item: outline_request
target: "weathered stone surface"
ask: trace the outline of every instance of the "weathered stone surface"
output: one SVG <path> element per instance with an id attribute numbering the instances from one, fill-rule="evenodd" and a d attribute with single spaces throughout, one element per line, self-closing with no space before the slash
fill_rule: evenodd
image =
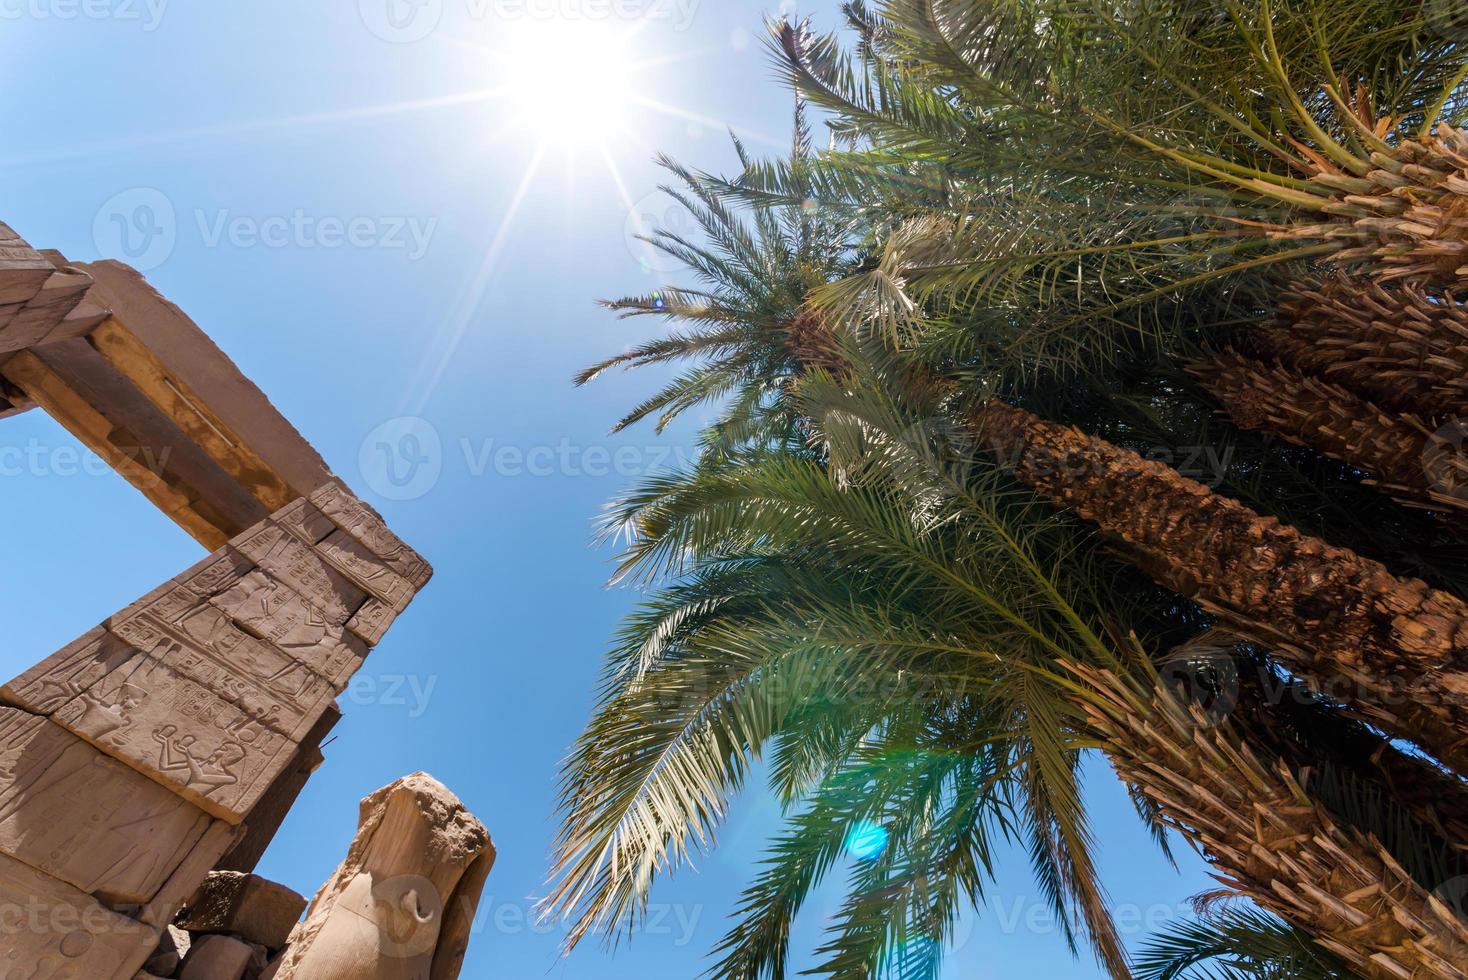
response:
<path id="1" fill-rule="evenodd" d="M 12 316 L 39 292 L 55 271 L 55 267 L 41 254 L 33 249 L 8 226 L 0 225 L 0 331 L 8 321 L 7 311 Z"/>
<path id="2" fill-rule="evenodd" d="M 397 613 L 404 611 L 415 596 L 416 590 L 407 580 L 390 569 L 364 546 L 341 530 L 336 530 L 315 546 L 315 550 L 343 574 L 369 594 L 390 607 Z"/>
<path id="3" fill-rule="evenodd" d="M 178 673 L 208 688 L 297 742 L 316 721 L 337 693 L 328 681 L 280 649 L 237 628 L 223 611 L 207 603 L 170 622 L 145 613 L 113 625 L 112 631 L 139 649 L 147 649 Z"/>
<path id="4" fill-rule="evenodd" d="M 0 692 L 13 703 L 53 720 L 217 817 L 238 824 L 259 797 L 294 758 L 301 740 L 333 702 L 335 692 L 328 683 L 280 652 L 233 629 L 220 611 L 204 606 L 210 616 L 190 621 L 186 628 L 164 624 L 147 614 L 138 614 L 118 624 L 119 633 L 97 630 L 52 656 Z"/>
<path id="5" fill-rule="evenodd" d="M 209 410 L 228 431 L 247 437 L 251 450 L 288 484 L 297 496 L 304 496 L 329 481 L 332 476 L 317 452 L 203 331 L 184 312 L 160 294 L 135 270 L 114 260 L 75 265 L 96 280 L 89 297 L 112 310 L 114 315 L 163 365 L 172 377 L 194 392 L 207 397 Z"/>
<path id="6" fill-rule="evenodd" d="M 250 574 L 255 568 L 254 564 L 238 552 L 226 549 L 213 553 L 184 572 L 150 592 L 115 615 L 112 619 L 125 619 L 146 609 L 155 608 L 167 619 L 170 608 L 178 615 L 226 591 Z M 158 605 L 166 598 L 170 601 L 165 605 Z"/>
<path id="7" fill-rule="evenodd" d="M 486 830 L 443 785 L 422 772 L 395 783 L 363 800 L 358 832 L 342 865 L 315 897 L 304 921 L 296 930 L 275 980 L 452 980 L 458 973 L 468 932 L 464 925 L 466 913 L 470 919 L 495 851 Z"/>
<path id="8" fill-rule="evenodd" d="M 347 624 L 347 629 L 370 646 L 378 645 L 396 618 L 396 614 L 392 608 L 374 598 L 369 598 Z"/>
<path id="9" fill-rule="evenodd" d="M 153 900 L 137 910 L 135 917 L 141 922 L 160 931 L 172 922 L 180 908 L 220 859 L 240 838 L 243 828 L 234 826 L 222 821 L 215 821 L 200 842 L 183 862 Z"/>
<path id="10" fill-rule="evenodd" d="M 178 975 L 181 980 L 242 980 L 254 956 L 254 950 L 246 943 L 230 937 L 215 935 L 206 935 L 196 939 L 191 948 Z"/>
<path id="11" fill-rule="evenodd" d="M 11 351 L 19 350 L 35 345 L 48 337 L 81 301 L 92 282 L 89 276 L 69 271 L 53 271 L 36 294 L 0 328 L 0 349 Z"/>
<path id="12" fill-rule="evenodd" d="M 344 625 L 360 607 L 367 597 L 364 591 L 346 579 L 307 543 L 284 527 L 269 519 L 230 541 L 231 547 L 258 565 L 263 572 L 282 582 L 315 605 L 332 625 Z"/>
<path id="13" fill-rule="evenodd" d="M 213 821 L 203 811 L 46 719 L 11 708 L 0 708 L 0 850 L 114 906 L 149 903 L 202 839 Z"/>
<path id="14" fill-rule="evenodd" d="M 308 900 L 287 887 L 252 874 L 216 870 L 207 877 L 197 893 L 189 901 L 177 921 L 181 927 L 195 933 L 227 933 L 275 952 L 282 949 L 305 909 Z"/>
<path id="15" fill-rule="evenodd" d="M 309 497 L 310 502 L 340 528 L 364 546 L 391 569 L 409 581 L 414 588 L 421 590 L 431 578 L 432 570 L 428 563 L 415 551 L 394 534 L 374 511 L 343 488 L 340 484 L 334 482 L 322 486 Z"/>
<path id="16" fill-rule="evenodd" d="M 367 643 L 341 625 L 331 623 L 323 612 L 291 588 L 263 573 L 253 572 L 224 592 L 208 600 L 249 633 L 268 642 L 328 681 L 340 693 L 368 655 Z"/>
<path id="17" fill-rule="evenodd" d="M 157 933 L 144 925 L 111 911 L 81 891 L 5 855 L 0 855 L 0 906 L 12 913 L 0 918 L 0 977 L 33 980 L 124 980 L 133 977 L 156 947 Z"/>
<path id="18" fill-rule="evenodd" d="M 357 539 L 349 535 L 311 503 L 302 498 L 272 516 L 272 520 L 312 547 L 329 564 L 366 593 L 389 605 L 399 613 L 406 607 L 418 590 L 407 580 L 396 572 Z"/>

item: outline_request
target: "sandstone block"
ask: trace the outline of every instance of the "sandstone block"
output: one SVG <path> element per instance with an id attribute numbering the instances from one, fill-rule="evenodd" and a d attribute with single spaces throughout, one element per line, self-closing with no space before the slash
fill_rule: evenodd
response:
<path id="1" fill-rule="evenodd" d="M 200 845 L 213 820 L 203 811 L 46 719 L 11 708 L 0 708 L 0 850 L 114 906 L 151 902 L 194 849 Z"/>
<path id="2" fill-rule="evenodd" d="M 157 933 L 146 926 L 106 908 L 81 891 L 5 855 L 0 855 L 0 905 L 13 912 L 0 921 L 0 976 L 40 980 L 127 980 L 135 975 L 157 945 Z"/>
<path id="3" fill-rule="evenodd" d="M 336 570 L 368 594 L 391 606 L 399 612 L 406 608 L 417 590 L 409 581 L 394 571 L 364 545 L 339 528 L 314 505 L 303 499 L 296 501 L 272 516 L 272 520 L 308 544 Z"/>
<path id="4" fill-rule="evenodd" d="M 0 330 L 0 349 L 17 350 L 32 346 L 46 339 L 82 300 L 91 283 L 90 277 L 76 272 L 53 271 L 36 294 Z"/>
<path id="5" fill-rule="evenodd" d="M 328 483 L 311 494 L 309 501 L 333 522 L 399 575 L 408 580 L 415 590 L 421 590 L 431 578 L 432 569 L 422 557 L 393 533 L 375 512 L 337 483 Z"/>
<path id="6" fill-rule="evenodd" d="M 165 977 L 173 977 L 191 946 L 191 940 L 187 932 L 170 924 L 163 932 L 155 951 L 144 964 L 143 969 L 147 974 Z"/>
<path id="7" fill-rule="evenodd" d="M 327 680 L 339 693 L 368 655 L 367 643 L 341 625 L 331 623 L 323 612 L 285 584 L 257 570 L 208 601 L 249 633 L 262 639 Z"/>
<path id="8" fill-rule="evenodd" d="M 287 887 L 252 874 L 216 871 L 211 873 L 180 915 L 179 925 L 190 932 L 227 933 L 274 951 L 282 949 L 308 904 L 305 898 Z"/>
<path id="9" fill-rule="evenodd" d="M 347 624 L 347 629 L 362 640 L 370 647 L 379 644 L 396 618 L 396 612 L 389 606 L 374 598 L 369 598 Z"/>
<path id="10" fill-rule="evenodd" d="M 246 943 L 230 937 L 215 935 L 205 935 L 196 939 L 191 948 L 178 975 L 181 980 L 242 980 L 254 957 L 254 950 Z"/>
<path id="11" fill-rule="evenodd" d="M 238 824 L 266 789 L 292 761 L 302 739 L 333 703 L 335 691 L 327 682 L 268 645 L 232 629 L 221 612 L 206 605 L 209 616 L 190 620 L 183 626 L 162 623 L 143 613 L 118 624 L 119 633 L 97 630 L 44 661 L 1 691 L 12 703 L 46 716 L 216 817 Z"/>

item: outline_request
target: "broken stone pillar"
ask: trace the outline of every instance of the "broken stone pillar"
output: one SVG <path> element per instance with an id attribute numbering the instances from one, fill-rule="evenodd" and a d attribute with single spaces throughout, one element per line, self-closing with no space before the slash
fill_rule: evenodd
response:
<path id="1" fill-rule="evenodd" d="M 474 911 L 496 854 L 487 830 L 446 787 L 421 772 L 403 779 L 362 800 L 358 832 L 342 865 L 317 894 L 292 940 L 273 980 L 455 980 L 468 947 Z"/>

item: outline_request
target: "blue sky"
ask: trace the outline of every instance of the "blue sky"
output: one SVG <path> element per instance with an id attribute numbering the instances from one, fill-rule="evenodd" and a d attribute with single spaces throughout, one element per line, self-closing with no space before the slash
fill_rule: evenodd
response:
<path id="1" fill-rule="evenodd" d="M 357 488 L 436 566 L 438 576 L 391 633 L 342 702 L 347 714 L 316 775 L 259 871 L 309 895 L 340 860 L 355 825 L 356 800 L 405 773 L 423 768 L 449 784 L 490 827 L 499 848 L 465 977 L 679 978 L 696 976 L 779 814 L 757 789 L 739 802 L 717 851 L 656 889 L 657 921 L 612 953 L 592 944 L 559 959 L 560 929 L 534 926 L 528 915 L 543 882 L 558 764 L 588 713 L 601 649 L 634 594 L 605 588 L 610 555 L 591 543 L 593 518 L 616 491 L 687 453 L 690 433 L 605 435 L 610 421 L 658 380 L 652 375 L 613 377 L 581 391 L 568 383 L 576 369 L 645 335 L 651 322 L 619 323 L 593 305 L 596 298 L 648 291 L 677 278 L 631 239 L 640 222 L 678 218 L 656 194 L 655 148 L 705 170 L 729 169 L 735 161 L 723 128 L 734 127 L 758 153 L 779 152 L 791 110 L 761 48 L 763 4 L 727 0 L 293 0 L 0 0 L 0 68 L 5 139 L 0 145 L 1 217 L 34 243 L 79 259 L 128 258 L 202 325 Z M 11 676 L 195 560 L 201 549 L 42 415 L 0 422 L 0 505 L 3 509 L 0 672 Z M 985 914 L 964 923 L 948 977 L 1100 976 L 1068 955 L 1020 858 L 1008 858 Z M 1115 781 L 1098 765 L 1092 780 L 1103 864 L 1130 943 L 1210 882 L 1187 853 L 1179 874 L 1149 844 Z M 550 129 L 527 120 L 527 86 L 506 83 L 510 65 L 554 90 L 585 96 Z M 811 950 L 838 894 L 828 889 L 801 922 L 796 948 Z M 637 67 L 607 86 L 577 76 L 611 50 Z M 834 24 L 835 3 L 791 8 Z"/>

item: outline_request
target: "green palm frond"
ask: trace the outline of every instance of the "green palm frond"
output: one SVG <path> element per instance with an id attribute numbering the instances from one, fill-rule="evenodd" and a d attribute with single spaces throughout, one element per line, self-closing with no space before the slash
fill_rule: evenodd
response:
<path id="1" fill-rule="evenodd" d="M 1136 959 L 1136 980 L 1355 980 L 1356 975 L 1304 934 L 1276 918 L 1252 908 L 1227 906 L 1210 910 L 1197 919 L 1176 923 L 1150 938 Z"/>
<path id="2" fill-rule="evenodd" d="M 605 302 L 605 306 L 624 317 L 659 316 L 675 325 L 673 332 L 598 362 L 577 375 L 574 382 L 584 385 L 609 370 L 683 361 L 693 366 L 626 414 L 614 428 L 621 429 L 654 416 L 660 429 L 694 406 L 733 399 L 716 421 L 726 443 L 735 436 L 746 445 L 779 444 L 789 440 L 794 425 L 783 380 L 795 377 L 803 367 L 788 333 L 801 316 L 810 289 L 840 275 L 851 261 L 850 222 L 834 222 L 807 207 L 802 190 L 812 147 L 804 102 L 796 100 L 792 154 L 784 166 L 794 200 L 746 205 L 719 179 L 687 169 L 670 158 L 660 156 L 660 163 L 677 180 L 662 189 L 691 215 L 699 234 L 698 240 L 665 228 L 648 229 L 642 241 L 682 265 L 698 283 L 694 288 L 669 287 L 658 292 Z M 736 138 L 735 150 L 747 168 L 758 166 Z"/>

